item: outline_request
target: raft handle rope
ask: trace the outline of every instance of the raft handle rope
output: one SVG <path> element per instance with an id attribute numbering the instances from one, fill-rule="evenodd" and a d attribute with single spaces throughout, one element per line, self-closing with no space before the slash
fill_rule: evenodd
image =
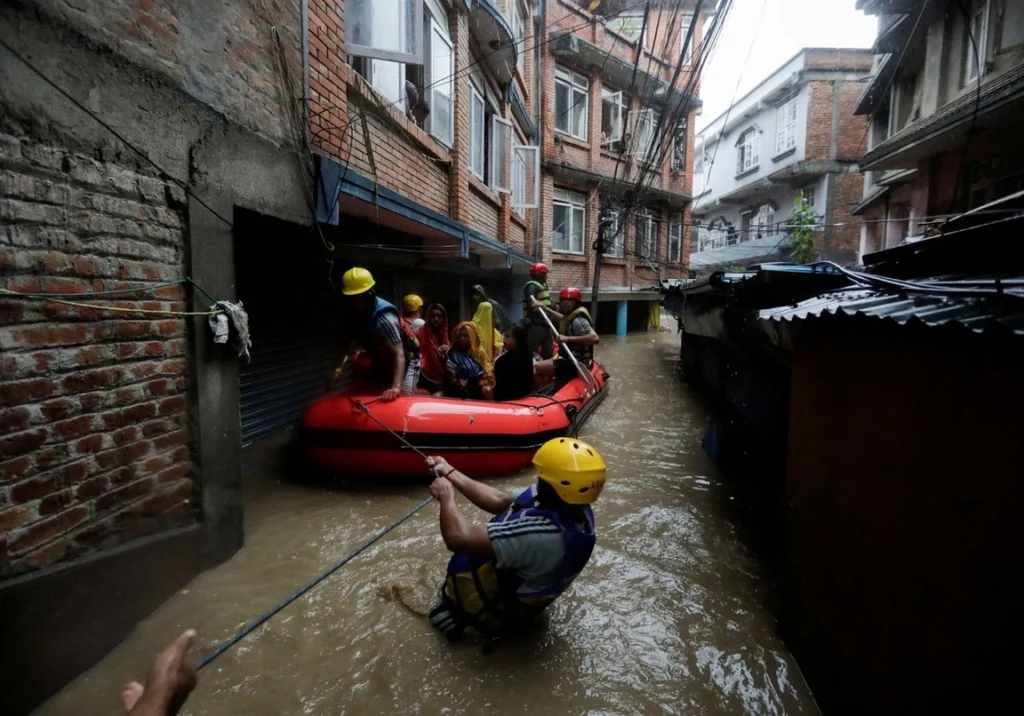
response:
<path id="1" fill-rule="evenodd" d="M 297 591 L 285 600 L 239 631 L 234 636 L 223 642 L 203 658 L 196 667 L 197 672 L 202 670 L 217 658 L 268 621 L 288 606 L 306 594 L 390 532 L 411 518 L 435 499 L 431 496 L 419 504 L 400 518 L 384 528 L 354 551 L 337 562 L 311 582 Z M 355 404 L 372 419 L 418 454 L 426 458 L 425 454 L 400 435 L 389 428 L 373 415 L 362 401 L 356 400 Z"/>

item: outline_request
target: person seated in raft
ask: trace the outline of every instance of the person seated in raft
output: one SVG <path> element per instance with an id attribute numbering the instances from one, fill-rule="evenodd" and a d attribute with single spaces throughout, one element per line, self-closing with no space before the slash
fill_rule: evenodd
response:
<path id="1" fill-rule="evenodd" d="M 449 397 L 491 400 L 493 396 L 494 375 L 491 360 L 480 345 L 479 333 L 475 322 L 467 321 L 458 324 L 453 332 L 452 345 L 448 352 L 446 364 L 446 373 L 444 394 Z"/>
<path id="2" fill-rule="evenodd" d="M 422 309 L 424 302 L 420 296 L 413 294 L 407 294 L 402 301 L 402 320 L 414 334 L 424 325 L 424 320 L 422 316 Z"/>
<path id="3" fill-rule="evenodd" d="M 420 350 L 418 340 L 401 320 L 398 310 L 391 304 L 375 295 L 373 289 L 375 282 L 370 271 L 356 267 L 345 272 L 341 280 L 348 324 L 346 333 L 351 339 L 343 342 L 344 360 L 338 365 L 329 381 L 329 386 L 337 379 L 344 385 L 351 377 L 355 361 L 347 359 L 358 348 L 362 348 L 370 362 L 363 375 L 357 375 L 351 390 L 355 392 L 382 390 L 381 400 L 390 402 L 402 394 L 415 394 L 420 372 Z"/>
<path id="4" fill-rule="evenodd" d="M 561 346 L 566 346 L 584 369 L 589 368 L 593 360 L 593 346 L 599 343 L 600 339 L 592 325 L 589 312 L 582 305 L 582 295 L 580 289 L 573 287 L 566 287 L 561 290 L 559 297 L 559 312 L 544 305 L 543 310 L 548 313 L 557 324 L 559 333 L 558 341 Z M 536 374 L 544 376 L 554 376 L 559 380 L 571 380 L 578 375 L 572 361 L 563 355 L 560 347 L 559 354 L 555 359 L 542 361 L 536 365 Z"/>
<path id="5" fill-rule="evenodd" d="M 427 463 L 436 477 L 429 490 L 440 504 L 440 530 L 446 547 L 452 554 L 438 602 L 429 613 L 431 623 L 452 642 L 466 634 L 493 638 L 520 630 L 569 588 L 588 563 L 596 542 L 595 522 L 591 506 L 600 496 L 606 480 L 606 465 L 597 450 L 582 441 L 568 437 L 549 440 L 538 451 L 532 461 L 537 472 L 536 484 L 514 495 L 471 479 L 454 469 L 441 457 L 427 457 Z M 495 515 L 487 525 L 473 523 L 457 507 L 456 490 L 480 509 Z"/>
<path id="6" fill-rule="evenodd" d="M 481 344 L 485 352 L 490 356 L 492 361 L 500 354 L 502 347 L 502 332 L 508 322 L 501 319 L 505 312 L 493 299 L 489 299 L 481 285 L 472 286 L 471 298 L 475 311 L 472 321 L 477 324 L 481 339 Z"/>
<path id="7" fill-rule="evenodd" d="M 450 347 L 448 320 L 445 308 L 440 303 L 433 303 L 426 310 L 426 321 L 416 334 L 419 341 L 421 352 L 421 369 L 419 387 L 428 391 L 433 395 L 438 396 L 443 394 L 447 358 Z"/>
<path id="8" fill-rule="evenodd" d="M 504 333 L 504 351 L 494 362 L 494 374 L 495 382 L 493 394 L 496 401 L 518 400 L 531 393 L 534 386 L 534 362 L 529 343 L 529 323 L 524 322 L 511 325 Z"/>

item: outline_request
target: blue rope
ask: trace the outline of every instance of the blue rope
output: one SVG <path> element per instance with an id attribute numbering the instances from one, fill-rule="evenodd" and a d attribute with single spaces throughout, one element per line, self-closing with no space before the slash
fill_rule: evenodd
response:
<path id="1" fill-rule="evenodd" d="M 264 624 L 292 603 L 314 588 L 343 566 L 367 549 L 391 531 L 412 517 L 435 499 L 431 497 L 425 500 L 398 520 L 383 529 L 353 552 L 339 561 L 313 581 L 296 592 L 281 603 L 245 627 L 232 637 L 222 643 L 213 651 L 203 658 L 196 668 L 197 671 L 201 670 L 240 641 Z"/>

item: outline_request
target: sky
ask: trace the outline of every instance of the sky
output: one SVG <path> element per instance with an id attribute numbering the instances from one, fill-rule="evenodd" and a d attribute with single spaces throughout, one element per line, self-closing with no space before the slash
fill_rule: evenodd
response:
<path id="1" fill-rule="evenodd" d="M 877 19 L 854 10 L 856 0 L 734 0 L 724 31 L 703 75 L 700 93 L 704 106 L 696 125 L 698 131 L 725 111 L 733 101 L 754 87 L 804 47 L 838 47 L 869 48 L 876 36 Z"/>

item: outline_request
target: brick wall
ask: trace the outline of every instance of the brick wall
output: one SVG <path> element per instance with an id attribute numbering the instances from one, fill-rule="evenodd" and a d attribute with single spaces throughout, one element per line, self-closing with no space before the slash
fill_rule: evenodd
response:
<path id="1" fill-rule="evenodd" d="M 865 86 L 865 82 L 857 81 L 844 81 L 840 83 L 841 100 L 838 151 L 837 159 L 844 160 L 857 160 L 867 151 L 867 132 L 870 118 L 866 116 L 860 116 L 854 115 L 854 108 Z"/>
<path id="2" fill-rule="evenodd" d="M 850 253 L 858 251 L 860 242 L 860 229 L 858 217 L 851 216 L 850 211 L 862 199 L 863 181 L 862 175 L 858 173 L 845 173 L 830 177 L 829 188 L 829 198 L 831 213 L 831 224 L 841 223 L 846 225 L 827 227 L 826 231 L 833 251 Z"/>
<path id="3" fill-rule="evenodd" d="M 276 45 L 271 35 L 271 26 L 277 27 L 284 49 L 283 57 L 295 87 L 301 88 L 301 21 L 299 0 L 267 0 L 258 3 L 234 2 L 193 3 L 186 0 L 124 0 L 115 3 L 104 0 L 37 0 L 32 4 L 98 43 L 223 113 L 232 121 L 257 134 L 276 139 L 292 136 L 285 109 L 298 92 L 282 90 Z"/>
<path id="4" fill-rule="evenodd" d="M 828 81 L 810 81 L 808 85 L 808 107 L 806 148 L 805 155 L 807 160 L 812 161 L 826 160 L 830 157 L 831 149 L 833 106 L 833 83 Z"/>
<path id="5" fill-rule="evenodd" d="M 181 317 L 140 317 L 52 303 L 54 302 L 0 299 L 0 579 L 193 520 L 191 464 L 187 445 L 185 323 Z M 100 161 L 27 136 L 19 127 L 7 123 L 0 131 L 0 284 L 14 291 L 63 294 L 73 301 L 86 291 L 102 291 L 169 281 L 184 276 L 184 193 L 136 167 Z M 112 307 L 180 311 L 186 308 L 183 288 L 174 285 L 137 298 L 88 299 Z"/>

